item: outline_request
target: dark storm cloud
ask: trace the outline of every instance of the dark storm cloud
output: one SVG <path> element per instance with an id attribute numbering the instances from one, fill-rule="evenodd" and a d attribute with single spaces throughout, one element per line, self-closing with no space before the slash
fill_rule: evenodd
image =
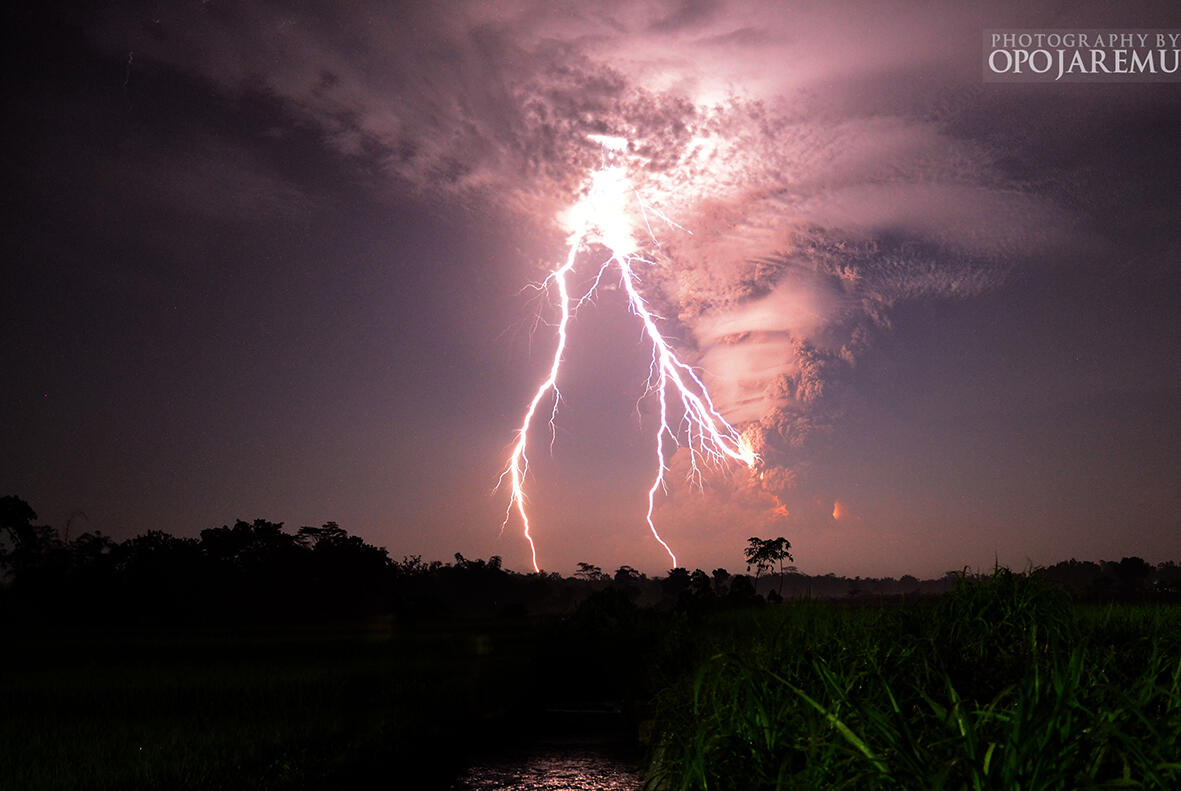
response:
<path id="1" fill-rule="evenodd" d="M 727 418 L 741 423 L 769 465 L 791 467 L 840 417 L 846 381 L 901 301 L 966 299 L 996 288 L 1022 269 L 1071 256 L 1100 242 L 1079 231 L 1089 209 L 1073 198 L 1094 186 L 1074 184 L 1015 139 L 1041 140 L 1068 130 L 1068 124 L 1027 105 L 1019 92 L 983 97 L 977 63 L 981 12 L 966 4 L 932 8 L 910 3 L 837 3 L 782 9 L 777 3 L 695 2 L 669 3 L 548 3 L 415 5 L 378 13 L 370 4 L 294 8 L 275 3 L 174 5 L 145 18 L 113 17 L 95 34 L 106 48 L 197 75 L 227 94 L 262 93 L 282 104 L 292 124 L 312 126 L 331 150 L 385 173 L 395 186 L 443 203 L 510 211 L 544 225 L 576 196 L 601 153 L 588 134 L 627 136 L 629 162 L 640 191 L 694 234 L 661 231 L 661 265 L 648 284 L 654 298 L 677 320 Z M 282 211 L 299 206 L 299 197 L 264 181 L 226 190 L 247 199 L 255 193 Z M 1020 14 L 1012 7 L 1007 22 L 1054 21 L 1054 8 Z M 1076 113 L 1104 112 L 1101 102 L 1083 98 Z M 1010 112 L 1024 133 L 1003 122 Z"/>

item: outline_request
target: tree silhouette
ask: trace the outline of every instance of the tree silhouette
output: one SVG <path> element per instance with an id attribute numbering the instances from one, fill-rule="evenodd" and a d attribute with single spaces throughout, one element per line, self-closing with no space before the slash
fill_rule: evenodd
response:
<path id="1" fill-rule="evenodd" d="M 573 576 L 592 582 L 596 582 L 607 579 L 607 577 L 599 566 L 584 562 L 577 563 L 578 569 Z"/>
<path id="2" fill-rule="evenodd" d="M 292 550 L 297 547 L 297 536 L 283 532 L 283 522 L 273 523 L 263 519 L 255 519 L 253 524 L 238 519 L 232 528 L 225 526 L 202 530 L 200 541 L 202 550 L 207 556 L 242 567 L 270 562 L 292 554 Z"/>
<path id="3" fill-rule="evenodd" d="M 757 596 L 754 584 L 749 576 L 740 574 L 734 576 L 731 580 L 726 598 L 732 605 L 743 606 L 762 601 Z"/>
<path id="4" fill-rule="evenodd" d="M 715 593 L 720 596 L 725 595 L 731 575 L 725 568 L 717 568 L 712 571 L 713 584 Z"/>
<path id="5" fill-rule="evenodd" d="M 66 566 L 65 548 L 56 530 L 49 526 L 32 524 L 38 515 L 24 499 L 10 495 L 0 498 L 0 582 L 7 578 L 35 598 L 53 594 L 58 586 L 59 578 L 64 575 Z"/>
<path id="6" fill-rule="evenodd" d="M 330 521 L 319 527 L 303 526 L 297 531 L 296 538 L 297 542 L 314 550 L 322 545 L 326 548 L 339 546 L 346 543 L 349 538 L 348 533 L 334 521 Z"/>
<path id="7" fill-rule="evenodd" d="M 751 537 L 748 542 L 748 546 L 744 552 L 748 571 L 753 564 L 756 568 L 755 584 L 763 571 L 771 570 L 778 562 L 779 572 L 779 595 L 782 596 L 783 572 L 783 560 L 795 561 L 790 552 L 790 542 L 784 537 L 764 540 L 757 537 Z"/>
<path id="8" fill-rule="evenodd" d="M 615 571 L 613 579 L 617 584 L 626 584 L 635 582 L 641 580 L 643 575 L 636 569 L 628 565 L 622 565 Z"/>
<path id="9" fill-rule="evenodd" d="M 19 549 L 22 545 L 26 545 L 35 539 L 32 521 L 37 518 L 36 513 L 27 502 L 17 496 L 9 495 L 0 498 L 0 529 L 7 533 L 8 541 L 11 545 L 11 549 L 6 550 L 0 544 L 0 552 L 6 556 Z"/>
<path id="10" fill-rule="evenodd" d="M 661 586 L 667 595 L 674 599 L 678 598 L 681 592 L 687 590 L 691 584 L 691 574 L 686 568 L 678 567 L 670 570 L 666 578 L 661 581 Z"/>
<path id="11" fill-rule="evenodd" d="M 1118 584 L 1119 594 L 1126 599 L 1136 599 L 1142 596 L 1147 586 L 1147 582 L 1153 571 L 1153 567 L 1140 557 L 1123 557 L 1118 564 L 1113 564 L 1113 568 Z"/>
<path id="12" fill-rule="evenodd" d="M 702 569 L 695 569 L 691 576 L 691 590 L 695 596 L 705 599 L 713 596 L 713 590 L 711 586 L 711 578 Z"/>

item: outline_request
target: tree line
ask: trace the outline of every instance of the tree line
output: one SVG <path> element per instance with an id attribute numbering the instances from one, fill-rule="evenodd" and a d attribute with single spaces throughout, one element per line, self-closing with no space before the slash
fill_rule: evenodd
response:
<path id="1" fill-rule="evenodd" d="M 419 555 L 393 560 L 386 549 L 370 545 L 333 522 L 286 531 L 283 523 L 258 519 L 202 530 L 197 538 L 181 538 L 156 529 L 119 542 L 97 531 L 64 538 L 54 527 L 38 524 L 36 512 L 19 496 L 0 497 L 0 619 L 7 622 L 160 624 L 334 620 L 386 615 L 409 619 L 461 616 L 505 616 L 566 612 L 592 596 L 614 597 L 629 604 L 679 609 L 694 613 L 716 607 L 746 607 L 802 597 L 851 600 L 933 595 L 949 590 L 960 571 L 932 580 L 804 575 L 793 566 L 788 539 L 751 538 L 743 554 L 749 574 L 678 568 L 654 579 L 625 564 L 612 572 L 582 561 L 570 578 L 557 573 L 523 574 L 504 569 L 500 558 L 468 559 L 457 553 L 452 562 L 424 561 Z M 1181 569 L 1174 561 L 1154 566 L 1132 556 L 1117 562 L 1068 561 L 1037 571 L 1081 598 L 1096 599 L 1181 599 Z"/>

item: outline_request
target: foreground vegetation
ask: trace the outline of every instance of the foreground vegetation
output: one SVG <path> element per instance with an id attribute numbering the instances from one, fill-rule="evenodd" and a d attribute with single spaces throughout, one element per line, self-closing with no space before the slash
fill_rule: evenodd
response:
<path id="1" fill-rule="evenodd" d="M 697 627 L 687 630 L 680 648 L 692 669 L 660 694 L 651 786 L 670 789 L 968 789 L 1181 788 L 1181 611 L 1174 605 L 1074 605 L 1040 577 L 998 569 L 989 579 L 962 578 L 952 593 L 929 603 L 896 606 L 849 606 L 804 602 L 753 611 L 707 615 Z"/>
<path id="2" fill-rule="evenodd" d="M 184 539 L 156 531 L 119 542 L 93 532 L 70 537 L 41 524 L 25 501 L 8 495 L 0 506 L 0 789 L 99 789 L 445 787 L 468 762 L 555 727 L 545 716 L 589 706 L 618 713 L 610 726 L 647 742 L 652 789 L 1024 789 L 1181 788 L 1181 566 L 1132 558 L 1098 564 L 1071 560 L 1032 573 L 950 574 L 938 580 L 807 577 L 788 566 L 790 542 L 752 538 L 745 554 L 754 576 L 678 568 L 654 579 L 624 565 L 611 574 L 584 562 L 573 577 L 506 571 L 498 560 L 397 561 L 332 523 L 286 532 L 281 523 L 240 521 Z"/>
<path id="3" fill-rule="evenodd" d="M 564 615 L 380 620 L 350 625 L 63 627 L 9 630 L 0 663 L 0 787 L 36 789 L 333 788 L 367 786 L 445 788 L 466 762 L 548 727 L 542 713 L 555 703 L 617 701 L 649 743 L 650 789 L 949 789 L 1176 788 L 1181 782 L 1181 609 L 1169 603 L 1076 604 L 1040 577 L 999 571 L 987 579 L 963 578 L 952 594 L 911 602 L 870 603 L 795 601 L 780 605 L 693 588 L 683 589 L 675 606 L 641 607 L 627 586 L 604 587 Z"/>

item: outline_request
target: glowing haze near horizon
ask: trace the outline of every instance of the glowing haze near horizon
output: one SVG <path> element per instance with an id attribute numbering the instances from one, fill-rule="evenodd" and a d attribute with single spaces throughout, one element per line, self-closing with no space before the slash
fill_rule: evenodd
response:
<path id="1" fill-rule="evenodd" d="M 983 85 L 978 64 L 983 28 L 1170 28 L 1170 5 L 835 3 L 460 3 L 443 9 L 216 2 L 90 7 L 65 3 L 5 12 L 26 43 L 7 53 L 18 112 L 8 114 L 5 260 L 14 261 L 5 312 L 2 488 L 27 499 L 47 523 L 124 537 L 156 527 L 187 536 L 238 518 L 284 520 L 290 528 L 331 520 L 400 556 L 502 555 L 510 568 L 530 569 L 530 549 L 515 529 L 498 536 L 506 495 L 491 491 L 554 352 L 554 303 L 521 284 L 543 282 L 570 252 L 562 219 L 603 161 L 602 137 L 628 139 L 627 176 L 637 193 L 692 234 L 658 223 L 640 292 L 668 341 L 761 462 L 705 468 L 695 489 L 687 450 L 673 452 L 652 514 L 682 566 L 738 570 L 748 536 L 789 536 L 801 570 L 866 575 L 931 575 L 966 565 L 1109 558 L 1181 559 L 1181 436 L 1178 320 L 1181 99 L 1175 85 Z M 570 573 L 578 561 L 661 572 L 670 560 L 645 525 L 659 409 L 646 392 L 653 345 L 614 274 L 571 316 L 552 451 L 544 418 L 531 429 L 526 495 L 543 568 Z M 570 272 L 570 294 L 587 294 L 598 268 L 588 264 Z"/>

